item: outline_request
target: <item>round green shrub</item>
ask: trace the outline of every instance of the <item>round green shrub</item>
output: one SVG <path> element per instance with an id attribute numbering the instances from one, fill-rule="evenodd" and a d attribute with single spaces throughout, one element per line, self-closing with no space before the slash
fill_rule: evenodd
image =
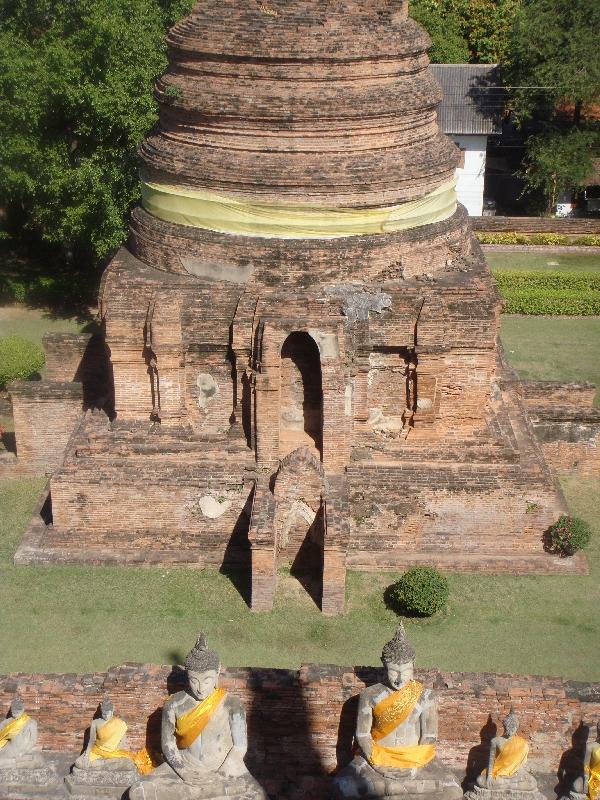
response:
<path id="1" fill-rule="evenodd" d="M 26 339 L 16 336 L 0 338 L 0 387 L 4 387 L 14 380 L 28 378 L 43 367 L 45 360 L 43 351 L 40 346 Z"/>
<path id="2" fill-rule="evenodd" d="M 581 549 L 585 548 L 589 544 L 591 537 L 591 530 L 588 524 L 580 518 L 561 515 L 557 521 L 550 527 L 547 534 L 549 546 L 552 551 L 565 556 L 571 556 Z"/>
<path id="3" fill-rule="evenodd" d="M 447 578 L 434 568 L 426 567 L 417 567 L 407 570 L 397 582 L 388 588 L 387 594 L 390 603 L 397 612 L 412 616 L 431 616 L 445 605 L 449 596 L 449 586 Z"/>

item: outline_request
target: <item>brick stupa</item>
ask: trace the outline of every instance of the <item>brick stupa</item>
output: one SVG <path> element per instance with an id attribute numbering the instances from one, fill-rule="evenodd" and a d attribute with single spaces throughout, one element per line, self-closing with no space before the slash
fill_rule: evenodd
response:
<path id="1" fill-rule="evenodd" d="M 110 425 L 105 414 L 88 410 L 82 417 L 51 480 L 52 526 L 28 535 L 18 557 L 22 562 L 163 563 L 221 566 L 251 570 L 251 608 L 264 611 L 272 607 L 278 566 L 287 562 L 301 578 L 311 575 L 325 614 L 343 610 L 346 569 L 399 571 L 413 564 L 477 571 L 546 572 L 561 568 L 543 549 L 542 534 L 564 505 L 532 433 L 514 381 L 506 381 L 498 349 L 501 304 L 494 282 L 451 185 L 458 151 L 438 129 L 436 111 L 442 95 L 428 67 L 429 37 L 408 15 L 407 0 L 204 0 L 168 34 L 170 66 L 156 87 L 161 123 L 141 146 L 144 204 L 133 212 L 129 240 L 105 271 L 100 294 L 100 311 L 110 368 L 114 399 Z"/>

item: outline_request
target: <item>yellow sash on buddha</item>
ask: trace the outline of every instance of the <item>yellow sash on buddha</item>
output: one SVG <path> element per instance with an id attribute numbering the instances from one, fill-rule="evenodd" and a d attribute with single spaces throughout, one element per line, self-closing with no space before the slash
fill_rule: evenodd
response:
<path id="1" fill-rule="evenodd" d="M 19 717 L 8 722 L 0 732 L 0 750 L 19 733 L 24 727 L 31 717 L 24 713 Z"/>
<path id="2" fill-rule="evenodd" d="M 498 751 L 495 758 L 493 768 L 493 778 L 497 778 L 498 776 L 511 777 L 521 768 L 527 759 L 529 751 L 529 745 L 526 740 L 517 735 L 512 735 Z"/>
<path id="3" fill-rule="evenodd" d="M 422 767 L 431 761 L 435 755 L 435 748 L 434 744 L 389 747 L 378 744 L 378 741 L 388 735 L 407 719 L 421 696 L 424 688 L 422 683 L 412 680 L 399 690 L 389 695 L 373 707 L 373 722 L 371 733 L 374 743 L 370 759 L 371 763 L 377 766 L 405 769 Z"/>
<path id="4" fill-rule="evenodd" d="M 204 729 L 214 713 L 227 694 L 224 689 L 217 688 L 205 699 L 197 706 L 177 719 L 176 726 L 177 746 L 181 749 L 186 749 L 194 742 Z"/>
<path id="5" fill-rule="evenodd" d="M 146 747 L 139 751 L 131 751 L 117 748 L 127 730 L 127 724 L 115 716 L 96 729 L 96 740 L 90 751 L 89 757 L 90 761 L 102 759 L 127 758 L 134 763 L 141 774 L 148 774 L 153 770 L 155 765 Z"/>
<path id="6" fill-rule="evenodd" d="M 373 707 L 373 720 L 371 735 L 375 742 L 385 737 L 407 719 L 422 694 L 424 687 L 419 681 L 411 680 L 405 686 L 389 695 Z"/>
<path id="7" fill-rule="evenodd" d="M 401 769 L 418 768 L 424 766 L 434 758 L 435 754 L 435 745 L 431 744 L 393 747 L 387 747 L 375 743 L 371 755 L 371 763 L 377 766 L 398 768 Z"/>
<path id="8" fill-rule="evenodd" d="M 589 775 L 588 786 L 588 796 L 589 800 L 598 800 L 600 797 L 600 745 L 592 751 L 589 765 L 587 769 Z"/>

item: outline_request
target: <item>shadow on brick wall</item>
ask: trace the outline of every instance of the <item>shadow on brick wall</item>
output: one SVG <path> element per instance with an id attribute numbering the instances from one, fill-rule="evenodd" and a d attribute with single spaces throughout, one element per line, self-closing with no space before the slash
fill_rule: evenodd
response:
<path id="1" fill-rule="evenodd" d="M 486 723 L 479 731 L 480 743 L 472 747 L 468 754 L 467 760 L 466 773 L 462 785 L 464 791 L 471 788 L 476 779 L 488 765 L 491 741 L 497 734 L 497 726 L 489 713 Z"/>
<path id="2" fill-rule="evenodd" d="M 561 757 L 557 773 L 557 783 L 555 789 L 558 798 L 567 796 L 576 777 L 583 774 L 586 746 L 590 732 L 592 727 L 590 723 L 581 720 L 571 736 L 571 747 L 564 751 Z"/>
<path id="3" fill-rule="evenodd" d="M 283 670 L 256 669 L 249 672 L 248 684 L 251 691 L 251 699 L 247 715 L 249 746 L 246 762 L 249 769 L 270 796 L 292 800 L 313 800 L 318 797 L 326 797 L 329 779 L 319 753 L 313 743 L 314 725 L 307 705 L 303 687 L 296 674 Z"/>

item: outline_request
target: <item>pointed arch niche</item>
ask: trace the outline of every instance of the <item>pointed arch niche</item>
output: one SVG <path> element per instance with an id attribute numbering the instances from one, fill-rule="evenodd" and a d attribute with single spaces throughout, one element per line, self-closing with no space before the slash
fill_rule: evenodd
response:
<path id="1" fill-rule="evenodd" d="M 321 462 L 323 450 L 323 392 L 321 363 L 319 349 L 315 341 L 307 332 L 295 331 L 288 335 L 281 347 L 279 445 L 279 457 L 283 458 L 299 447 L 307 447 Z"/>

